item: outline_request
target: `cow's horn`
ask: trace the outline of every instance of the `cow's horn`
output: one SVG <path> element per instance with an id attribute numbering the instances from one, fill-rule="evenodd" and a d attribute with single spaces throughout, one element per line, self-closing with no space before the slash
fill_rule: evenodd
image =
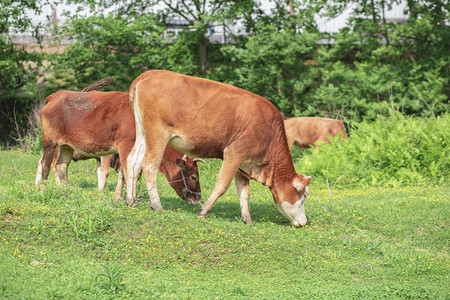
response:
<path id="1" fill-rule="evenodd" d="M 195 162 L 196 161 L 201 162 L 206 164 L 206 161 L 200 158 L 194 158 L 193 161 Z"/>

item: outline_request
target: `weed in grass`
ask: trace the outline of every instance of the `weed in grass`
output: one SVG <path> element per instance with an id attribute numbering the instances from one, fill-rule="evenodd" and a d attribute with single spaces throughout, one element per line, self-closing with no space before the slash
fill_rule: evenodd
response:
<path id="1" fill-rule="evenodd" d="M 123 280 L 124 278 L 124 274 L 121 267 L 117 265 L 113 265 L 112 263 L 102 265 L 104 271 L 100 273 L 95 277 L 96 286 L 107 293 L 112 293 L 115 295 L 120 291 L 126 288 L 125 284 Z"/>

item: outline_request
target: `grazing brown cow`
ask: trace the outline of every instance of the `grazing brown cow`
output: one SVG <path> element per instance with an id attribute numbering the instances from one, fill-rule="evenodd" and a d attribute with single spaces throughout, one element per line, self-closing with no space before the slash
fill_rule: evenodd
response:
<path id="1" fill-rule="evenodd" d="M 335 119 L 315 117 L 299 117 L 295 118 L 288 118 L 284 120 L 285 129 L 289 148 L 291 149 L 294 144 L 298 146 L 303 150 L 311 146 L 311 145 L 317 148 L 316 142 L 320 141 L 329 143 L 330 141 L 327 135 L 335 136 L 340 134 L 343 141 L 346 137 L 345 128 L 343 123 L 340 121 Z"/>
<path id="2" fill-rule="evenodd" d="M 60 91 L 50 95 L 47 99 L 47 104 L 43 107 L 41 118 L 42 122 L 44 154 L 38 164 L 38 169 L 36 177 L 36 185 L 47 178 L 54 155 L 55 149 L 60 146 L 60 153 L 55 168 L 59 182 L 67 184 L 67 169 L 75 150 L 84 156 L 96 157 L 119 153 L 123 171 L 126 171 L 127 157 L 133 147 L 135 140 L 135 120 L 130 106 L 128 93 L 118 92 L 82 92 Z M 167 147 L 160 169 L 180 197 L 191 203 L 197 203 L 201 201 L 201 192 L 198 173 L 197 159 L 189 158 L 171 147 Z M 120 196 L 122 189 L 122 175 L 120 175 L 118 186 L 116 190 L 116 197 Z"/>
<path id="3" fill-rule="evenodd" d="M 156 171 L 161 161 L 165 147 L 168 143 L 178 150 L 195 157 L 224 159 L 218 176 L 215 189 L 200 210 L 199 217 L 206 217 L 216 201 L 228 188 L 234 176 L 240 200 L 241 217 L 244 222 L 252 222 L 248 208 L 249 186 L 249 179 L 254 179 L 270 188 L 277 206 L 283 215 L 287 217 L 295 227 L 304 226 L 307 221 L 304 209 L 305 200 L 308 194 L 308 184 L 312 178 L 296 173 L 288 147 L 281 113 L 267 100 L 257 95 L 230 85 L 162 70 L 152 70 L 141 74 L 130 86 L 130 100 L 136 121 L 136 143 L 128 158 L 127 203 L 133 203 L 135 190 L 135 168 L 139 169 L 142 165 L 153 209 L 161 209 L 160 199 L 156 188 Z"/>

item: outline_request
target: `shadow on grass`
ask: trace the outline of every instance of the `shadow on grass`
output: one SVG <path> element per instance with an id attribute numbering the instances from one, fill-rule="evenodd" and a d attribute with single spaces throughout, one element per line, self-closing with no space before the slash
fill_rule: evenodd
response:
<path id="1" fill-rule="evenodd" d="M 280 213 L 273 201 L 258 202 L 258 200 L 250 199 L 249 204 L 249 209 L 253 223 L 272 223 L 281 226 L 290 226 L 289 220 Z M 241 216 L 239 199 L 236 196 L 236 199 L 232 201 L 223 201 L 219 198 L 206 218 L 214 216 L 217 219 L 227 220 L 231 222 L 241 222 Z M 164 210 L 168 210 L 174 212 L 181 211 L 191 216 L 196 218 L 200 210 L 202 204 L 196 205 L 190 204 L 180 198 L 171 196 L 165 196 L 160 194 L 161 204 Z M 135 207 L 139 209 L 150 209 L 150 203 L 147 191 L 144 190 L 138 200 L 139 204 Z M 81 185 L 95 189 L 98 188 L 90 182 L 83 181 L 79 184 Z M 314 215 L 308 215 L 308 211 L 306 211 L 309 225 L 314 224 Z M 110 191 L 115 191 L 115 185 L 107 186 Z M 122 195 L 125 196 L 125 188 Z M 202 201 L 206 201 L 206 196 Z M 141 190 L 139 186 L 137 190 Z"/>
<path id="2" fill-rule="evenodd" d="M 267 222 L 283 226 L 288 226 L 289 224 L 288 218 L 283 217 L 274 204 L 264 203 L 254 204 L 253 207 L 250 202 L 249 207 L 251 216 L 254 223 L 260 223 Z M 219 198 L 206 218 L 214 216 L 217 219 L 227 220 L 231 222 L 241 222 L 240 204 L 238 199 L 232 202 L 226 201 L 221 202 Z M 164 210 L 169 210 L 174 212 L 181 211 L 196 218 L 201 208 L 201 204 L 197 205 L 189 204 L 180 198 L 174 197 L 167 197 L 161 196 L 161 203 Z M 141 199 L 137 209 L 146 205 L 151 206 L 148 197 L 147 198 Z"/>
<path id="3" fill-rule="evenodd" d="M 77 186 L 83 189 L 87 189 L 98 190 L 98 188 L 96 182 L 92 180 L 84 180 L 82 179 L 77 181 Z M 69 181 L 69 185 L 71 184 Z"/>
<path id="4" fill-rule="evenodd" d="M 255 200 L 249 202 L 249 209 L 253 223 L 272 223 L 281 226 L 290 226 L 289 220 L 280 213 L 275 204 L 270 202 L 259 203 Z M 208 215 L 207 218 L 215 217 L 217 219 L 227 220 L 231 222 L 241 222 L 241 216 L 239 199 L 237 198 L 233 201 L 223 201 L 219 198 Z M 181 211 L 191 216 L 196 218 L 200 210 L 202 204 L 196 205 L 190 204 L 178 197 L 166 196 L 160 195 L 161 203 L 164 210 L 172 211 L 174 212 Z M 147 192 L 143 192 L 138 200 L 138 204 L 136 207 L 143 210 L 151 210 L 149 197 Z M 82 180 L 78 182 L 78 187 L 86 189 L 92 189 L 92 191 L 98 191 L 96 184 L 88 180 Z M 308 225 L 314 225 L 314 214 L 309 214 L 307 210 Z M 105 189 L 114 192 L 116 186 L 112 184 L 106 186 Z M 125 197 L 126 193 L 126 189 L 124 189 L 122 196 Z"/>

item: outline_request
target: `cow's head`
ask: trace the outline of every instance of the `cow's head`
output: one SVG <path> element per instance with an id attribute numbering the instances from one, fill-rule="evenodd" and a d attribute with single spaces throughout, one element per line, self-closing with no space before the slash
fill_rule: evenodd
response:
<path id="1" fill-rule="evenodd" d="M 197 163 L 199 161 L 205 163 L 205 161 L 201 159 L 197 158 L 190 158 L 185 155 L 183 158 L 176 158 L 176 165 L 178 166 L 179 170 L 175 175 L 170 178 L 170 184 L 172 187 L 181 198 L 191 204 L 197 204 L 202 201 L 201 193 L 201 189 L 199 179 L 199 175 Z"/>
<path id="2" fill-rule="evenodd" d="M 307 176 L 300 174 L 296 174 L 293 179 L 290 186 L 286 188 L 280 196 L 277 202 L 277 206 L 281 213 L 290 220 L 291 224 L 296 227 L 302 227 L 306 225 L 307 221 L 304 205 L 309 192 L 307 186 L 310 182 L 313 176 Z"/>

